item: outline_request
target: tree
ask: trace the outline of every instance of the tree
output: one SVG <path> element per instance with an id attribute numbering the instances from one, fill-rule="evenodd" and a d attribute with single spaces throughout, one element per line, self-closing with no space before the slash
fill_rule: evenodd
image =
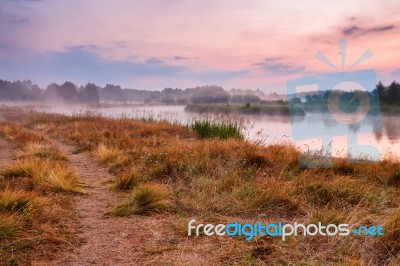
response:
<path id="1" fill-rule="evenodd" d="M 123 90 L 122 92 L 121 86 L 117 86 L 112 84 L 107 84 L 105 87 L 99 90 L 100 99 L 104 100 L 105 101 L 115 101 L 119 102 L 124 100 Z"/>
<path id="2" fill-rule="evenodd" d="M 191 98 L 192 102 L 195 103 L 229 103 L 229 102 L 231 98 L 230 94 L 221 87 L 213 86 L 205 86 L 201 87 L 196 87 Z"/>
<path id="3" fill-rule="evenodd" d="M 35 85 L 32 86 L 31 93 L 31 97 L 30 95 L 31 100 L 37 101 L 42 99 L 43 93 L 43 92 L 40 88 L 40 87 L 35 84 Z"/>
<path id="4" fill-rule="evenodd" d="M 79 98 L 81 102 L 96 104 L 100 103 L 99 102 L 100 96 L 99 98 L 99 93 L 98 89 L 96 85 L 92 83 L 88 83 L 87 85 L 80 90 L 79 94 Z"/>
<path id="5" fill-rule="evenodd" d="M 400 84 L 395 81 L 393 81 L 389 86 L 387 89 L 387 98 L 386 102 L 389 104 L 399 104 L 400 102 Z"/>
<path id="6" fill-rule="evenodd" d="M 253 103 L 258 103 L 262 100 L 257 96 L 252 94 L 247 94 L 243 96 L 244 102 Z"/>
<path id="7" fill-rule="evenodd" d="M 376 86 L 376 91 L 378 95 L 379 99 L 382 103 L 386 101 L 386 88 L 382 83 L 380 80 Z"/>
<path id="8" fill-rule="evenodd" d="M 69 102 L 76 102 L 78 98 L 77 86 L 74 83 L 67 81 L 59 87 L 59 91 L 61 96 L 64 101 Z"/>
<path id="9" fill-rule="evenodd" d="M 233 95 L 231 99 L 231 103 L 242 103 L 244 102 L 243 97 L 242 95 Z"/>
<path id="10" fill-rule="evenodd" d="M 45 98 L 45 100 L 50 102 L 57 101 L 61 101 L 62 99 L 62 97 L 60 93 L 60 87 L 59 85 L 55 83 L 52 83 L 48 85 L 44 94 Z"/>

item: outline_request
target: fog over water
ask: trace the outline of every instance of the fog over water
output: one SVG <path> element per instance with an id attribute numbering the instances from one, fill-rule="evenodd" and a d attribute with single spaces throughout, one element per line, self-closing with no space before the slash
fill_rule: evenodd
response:
<path id="1" fill-rule="evenodd" d="M 260 141 L 266 144 L 288 142 L 293 142 L 304 151 L 322 148 L 322 138 L 328 133 L 335 130 L 340 125 L 330 117 L 322 114 L 307 114 L 306 117 L 295 118 L 292 124 L 290 116 L 245 115 L 235 115 L 235 118 L 241 120 L 244 126 L 244 133 L 248 139 Z M 206 116 L 185 111 L 185 106 L 173 105 L 174 106 L 160 105 L 154 106 L 146 105 L 141 106 L 95 107 L 74 106 L 46 106 L 34 107 L 39 111 L 61 113 L 69 115 L 88 111 L 92 111 L 108 117 L 117 117 L 126 116 L 134 118 L 143 117 L 151 117 L 156 120 L 163 119 L 176 123 L 187 124 L 194 120 Z M 400 156 L 400 117 L 387 115 L 382 115 L 382 126 L 381 130 L 373 133 L 374 125 L 367 123 L 361 123 L 359 127 L 347 126 L 347 135 L 353 136 L 357 136 L 357 144 L 362 145 L 370 145 L 379 149 L 381 157 L 390 154 Z M 331 143 L 332 147 L 332 151 L 335 156 L 344 156 L 353 149 L 347 145 L 347 136 L 343 135 L 339 136 L 334 136 Z M 293 138 L 292 125 L 305 132 L 320 130 L 322 137 L 313 139 L 305 139 Z M 321 130 L 321 124 L 325 125 Z"/>

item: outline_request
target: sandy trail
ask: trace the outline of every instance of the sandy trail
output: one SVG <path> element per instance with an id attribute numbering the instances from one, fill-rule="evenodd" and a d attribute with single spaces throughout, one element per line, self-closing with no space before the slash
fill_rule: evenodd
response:
<path id="1" fill-rule="evenodd" d="M 52 262 L 53 265 L 133 265 L 137 264 L 132 248 L 135 237 L 136 226 L 134 226 L 132 219 L 112 217 L 106 214 L 109 210 L 119 204 L 122 199 L 120 195 L 110 190 L 110 185 L 105 181 L 111 178 L 107 170 L 96 163 L 87 151 L 84 153 L 74 154 L 74 146 L 65 144 L 57 141 L 55 145 L 68 156 L 70 166 L 84 184 L 84 188 L 87 195 L 77 196 L 75 200 L 75 207 L 80 218 L 79 222 L 80 224 L 79 235 L 82 239 L 83 243 L 77 247 L 71 252 L 64 254 L 62 259 L 56 262 Z"/>
<path id="2" fill-rule="evenodd" d="M 106 168 L 98 164 L 89 152 L 75 153 L 77 146 L 53 139 L 52 143 L 69 158 L 69 165 L 83 184 L 86 195 L 75 196 L 75 209 L 78 214 L 78 220 L 74 221 L 78 226 L 78 236 L 81 240 L 81 244 L 65 251 L 59 255 L 59 259 L 49 262 L 42 262 L 34 265 L 114 265 L 207 265 L 206 260 L 211 258 L 202 256 L 196 251 L 199 244 L 204 244 L 205 239 L 187 243 L 185 235 L 177 235 L 174 231 L 173 221 L 163 214 L 148 216 L 133 215 L 128 217 L 116 217 L 106 214 L 113 208 L 122 202 L 126 194 L 113 192 L 110 188 L 110 180 L 115 180 L 115 176 L 111 175 Z M 215 247 L 212 242 L 206 245 L 211 253 L 216 252 Z"/>
<path id="3" fill-rule="evenodd" d="M 2 169 L 10 162 L 11 162 L 14 151 L 14 148 L 12 144 L 4 138 L 2 137 L 0 137 L 0 169 Z"/>

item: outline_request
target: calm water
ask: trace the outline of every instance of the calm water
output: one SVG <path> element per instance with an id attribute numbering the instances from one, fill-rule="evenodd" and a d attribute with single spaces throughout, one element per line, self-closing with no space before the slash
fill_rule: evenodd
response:
<path id="1" fill-rule="evenodd" d="M 383 115 L 381 121 L 381 129 L 377 132 L 371 132 L 378 127 L 376 124 L 366 122 L 357 127 L 350 125 L 345 125 L 338 123 L 329 116 L 321 114 L 308 114 L 307 116 L 291 121 L 290 117 L 284 116 L 245 115 L 240 117 L 244 122 L 246 136 L 251 139 L 261 141 L 265 143 L 280 143 L 283 141 L 289 141 L 294 143 L 303 150 L 325 149 L 330 144 L 333 153 L 337 156 L 345 156 L 349 152 L 356 156 L 364 151 L 354 149 L 354 143 L 361 145 L 368 145 L 376 148 L 381 157 L 390 154 L 400 156 L 400 116 L 395 116 Z M 184 112 L 184 106 L 139 106 L 137 107 L 112 107 L 90 108 L 90 110 L 100 113 L 105 116 L 114 117 L 124 116 L 139 117 L 152 117 L 156 119 L 165 119 L 176 122 L 183 123 L 191 122 L 195 118 L 202 117 L 199 114 Z M 69 114 L 76 113 L 88 110 L 88 108 L 78 107 L 39 107 L 36 109 L 48 112 L 53 112 Z M 304 136 L 293 135 L 293 128 L 306 134 Z M 331 142 L 327 135 L 336 134 L 331 132 L 341 132 L 342 135 L 334 136 Z M 351 140 L 348 146 L 348 136 Z M 307 136 L 312 136 L 312 139 L 308 139 Z"/>

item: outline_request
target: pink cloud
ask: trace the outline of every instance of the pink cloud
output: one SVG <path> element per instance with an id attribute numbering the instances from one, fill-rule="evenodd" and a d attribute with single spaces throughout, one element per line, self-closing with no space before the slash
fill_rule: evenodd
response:
<path id="1" fill-rule="evenodd" d="M 248 70 L 249 75 L 234 75 L 220 84 L 232 87 L 256 87 L 268 89 L 278 83 L 283 85 L 287 76 L 299 74 L 300 67 L 304 72 L 328 71 L 326 67 L 314 59 L 316 52 L 320 50 L 326 54 L 336 63 L 340 64 L 337 42 L 338 38 L 349 37 L 348 61 L 352 61 L 367 48 L 371 49 L 375 55 L 362 67 L 372 67 L 384 72 L 389 72 L 399 68 L 400 55 L 397 51 L 400 46 L 399 29 L 396 18 L 400 5 L 397 1 L 338 1 L 333 5 L 324 1 L 266 1 L 262 0 L 210 1 L 170 1 L 160 0 L 140 1 L 118 0 L 58 1 L 44 0 L 42 1 L 6 1 L 0 8 L 0 29 L 5 37 L 0 42 L 0 58 L 18 56 L 21 52 L 35 54 L 54 52 L 66 52 L 72 47 L 83 46 L 105 60 L 129 61 L 143 63 L 151 59 L 165 65 L 183 65 L 195 73 L 208 71 L 232 73 Z M 277 62 L 257 68 L 254 64 L 262 62 L 266 57 L 284 57 L 285 61 Z M 275 68 L 288 72 L 283 77 L 269 76 L 262 70 L 269 69 L 270 73 Z M 207 83 L 205 79 L 192 79 L 191 83 L 202 82 Z M 25 18 L 27 23 L 14 23 Z M 184 85 L 190 83 L 182 77 Z M 176 60 L 177 56 L 186 60 Z M 157 77 L 151 83 L 156 83 Z"/>

